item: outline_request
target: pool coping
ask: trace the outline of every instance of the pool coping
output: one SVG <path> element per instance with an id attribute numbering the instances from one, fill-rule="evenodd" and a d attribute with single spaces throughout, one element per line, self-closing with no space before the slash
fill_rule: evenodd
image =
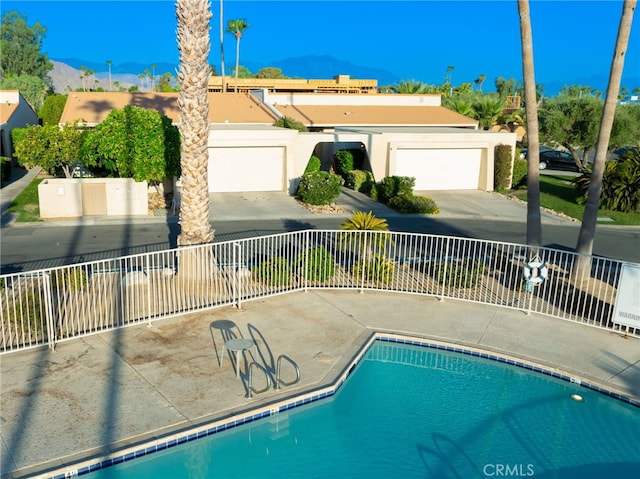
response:
<path id="1" fill-rule="evenodd" d="M 98 470 L 161 451 L 268 417 L 336 395 L 344 383 L 360 362 L 373 343 L 377 341 L 417 346 L 487 359 L 518 367 L 577 385 L 640 408 L 640 401 L 585 378 L 569 374 L 559 369 L 504 353 L 453 342 L 439 340 L 432 337 L 386 330 L 374 330 L 368 329 L 360 335 L 338 363 L 333 366 L 321 381 L 322 385 L 298 392 L 289 391 L 263 399 L 258 398 L 249 405 L 211 415 L 195 423 L 191 421 L 123 441 L 113 445 L 110 453 L 86 451 L 58 460 L 66 463 L 53 465 L 54 461 L 30 468 L 35 474 L 28 477 L 61 479 L 79 477 Z M 16 470 L 13 474 L 19 474 L 28 472 Z"/>

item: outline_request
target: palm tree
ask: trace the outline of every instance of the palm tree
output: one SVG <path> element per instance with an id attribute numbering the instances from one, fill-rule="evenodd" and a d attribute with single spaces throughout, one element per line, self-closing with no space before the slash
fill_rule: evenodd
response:
<path id="1" fill-rule="evenodd" d="M 151 82 L 151 90 L 154 91 L 155 91 L 155 70 L 157 66 L 156 64 L 152 64 L 151 67 L 152 71 Z"/>
<path id="2" fill-rule="evenodd" d="M 247 22 L 246 24 L 246 19 L 239 19 L 235 20 L 229 20 L 228 25 L 227 32 L 232 33 L 236 40 L 236 50 L 235 73 L 235 92 L 237 92 L 237 85 L 239 66 L 240 42 L 244 30 L 251 26 Z"/>
<path id="3" fill-rule="evenodd" d="M 427 94 L 430 86 L 420 81 L 410 80 L 403 80 L 391 86 L 392 92 L 400 94 Z"/>
<path id="4" fill-rule="evenodd" d="M 602 181 L 609 142 L 611 134 L 624 64 L 634 12 L 637 5 L 637 0 L 624 0 L 613 57 L 597 143 L 594 163 L 587 195 L 587 199 L 577 243 L 576 250 L 581 255 L 574 266 L 574 277 L 578 281 L 589 277 L 590 265 L 590 257 L 592 253 L 602 186 Z"/>
<path id="5" fill-rule="evenodd" d="M 449 85 L 449 97 L 451 97 L 453 92 L 452 75 L 455 68 L 455 66 L 451 65 L 447 67 L 447 82 Z"/>
<path id="6" fill-rule="evenodd" d="M 484 95 L 472 103 L 472 107 L 473 113 L 472 117 L 478 121 L 481 128 L 486 130 L 495 124 L 496 120 L 501 114 L 504 108 L 504 100 L 496 95 Z"/>
<path id="7" fill-rule="evenodd" d="M 108 67 L 109 81 L 109 90 L 112 91 L 113 89 L 112 80 L 112 76 L 111 72 L 112 62 L 111 60 L 107 60 L 106 63 Z"/>
<path id="8" fill-rule="evenodd" d="M 180 221 L 181 231 L 177 241 L 179 246 L 212 243 L 214 235 L 209 220 L 208 163 L 209 105 L 207 91 L 210 74 L 208 59 L 210 44 L 209 24 L 211 13 L 209 0 L 177 0 L 176 7 L 178 48 L 180 53 L 180 65 L 178 75 L 180 90 L 178 100 L 180 116 L 182 188 L 180 210 Z"/>
<path id="9" fill-rule="evenodd" d="M 224 31 L 223 8 L 223 0 L 220 0 L 219 18 L 220 30 L 220 35 L 221 65 L 222 87 L 222 93 L 226 92 L 225 64 L 224 61 Z"/>
<path id="10" fill-rule="evenodd" d="M 478 77 L 473 83 L 478 86 L 478 90 L 481 94 L 482 92 L 482 86 L 485 80 L 486 80 L 486 76 L 484 74 L 480 74 Z"/>
<path id="11" fill-rule="evenodd" d="M 540 209 L 539 155 L 538 115 L 537 111 L 536 88 L 534 70 L 533 43 L 529 4 L 529 0 L 518 0 L 518 10 L 520 18 L 520 27 L 523 71 L 525 95 L 525 101 L 528 148 L 527 177 L 527 244 L 539 247 L 542 243 L 542 235 Z"/>

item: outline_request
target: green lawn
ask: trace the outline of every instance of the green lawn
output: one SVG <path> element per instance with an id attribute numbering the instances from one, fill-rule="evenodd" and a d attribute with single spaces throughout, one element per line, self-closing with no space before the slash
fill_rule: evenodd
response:
<path id="1" fill-rule="evenodd" d="M 540 203 L 542 207 L 558 212 L 562 213 L 575 219 L 582 220 L 585 206 L 575 203 L 574 187 L 572 183 L 573 177 L 544 175 L 540 175 Z M 614 221 L 598 221 L 602 224 L 623 225 L 640 225 L 640 213 L 624 213 L 615 211 L 603 210 L 599 210 L 599 218 L 609 218 Z M 515 192 L 515 196 L 524 201 L 528 200 L 526 190 L 520 190 Z"/>
<path id="2" fill-rule="evenodd" d="M 7 210 L 12 213 L 17 214 L 16 222 L 30 222 L 41 221 L 39 214 L 38 186 L 43 179 L 35 179 L 21 192 L 9 206 Z"/>

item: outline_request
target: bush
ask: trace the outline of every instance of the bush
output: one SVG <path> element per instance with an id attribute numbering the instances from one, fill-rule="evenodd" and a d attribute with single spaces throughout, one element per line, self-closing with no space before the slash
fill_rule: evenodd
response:
<path id="1" fill-rule="evenodd" d="M 485 268 L 484 261 L 466 259 L 461 261 L 441 263 L 436 266 L 435 271 L 435 276 L 440 284 L 444 283 L 447 287 L 470 288 L 476 287 L 481 281 L 482 274 L 484 274 Z"/>
<path id="2" fill-rule="evenodd" d="M 515 158 L 514 163 L 512 181 L 512 188 L 515 189 L 525 185 L 526 184 L 527 168 L 527 161 L 519 158 Z"/>
<path id="3" fill-rule="evenodd" d="M 302 276 L 306 277 L 309 281 L 322 282 L 329 280 L 335 275 L 336 263 L 333 257 L 324 246 L 318 246 L 309 248 L 301 254 L 298 260 Z"/>
<path id="4" fill-rule="evenodd" d="M 317 157 L 313 155 L 310 158 L 303 174 L 306 174 L 320 171 L 321 167 L 321 160 Z"/>
<path id="5" fill-rule="evenodd" d="M 4 182 L 9 180 L 11 176 L 12 162 L 10 157 L 0 156 L 0 182 Z"/>
<path id="6" fill-rule="evenodd" d="M 346 179 L 347 174 L 354 169 L 354 160 L 353 155 L 350 150 L 338 150 L 334 156 L 334 166 L 336 173 Z"/>
<path id="7" fill-rule="evenodd" d="M 397 176 L 389 176 L 391 177 L 386 177 L 380 182 L 376 184 L 376 199 L 381 202 L 387 204 L 391 198 L 400 195 L 413 195 L 413 189 L 415 186 L 415 177 Z"/>
<path id="8" fill-rule="evenodd" d="M 385 283 L 385 284 L 391 281 L 393 275 L 394 265 L 392 260 L 382 255 L 378 254 L 369 259 L 362 259 L 355 264 L 353 268 L 353 275 L 358 282 L 363 276 L 366 281 L 372 281 Z"/>
<path id="9" fill-rule="evenodd" d="M 511 175 L 511 145 L 500 145 L 496 146 L 495 151 L 494 176 L 494 185 L 496 190 L 506 190 L 509 186 L 509 179 Z"/>
<path id="10" fill-rule="evenodd" d="M 399 213 L 408 214 L 414 213 L 427 214 L 439 214 L 440 211 L 438 205 L 431 199 L 427 197 L 414 195 L 400 194 L 390 199 L 387 205 Z"/>
<path id="11" fill-rule="evenodd" d="M 368 171 L 358 170 L 353 170 L 348 172 L 345 179 L 345 186 L 353 190 L 367 194 L 369 194 L 371 190 L 374 183 L 374 178 L 372 173 Z"/>
<path id="12" fill-rule="evenodd" d="M 344 181 L 340 176 L 326 172 L 318 171 L 303 175 L 298 187 L 297 196 L 305 203 L 316 205 L 328 205 L 339 195 Z"/>
<path id="13" fill-rule="evenodd" d="M 306 131 L 306 127 L 300 122 L 290 117 L 285 116 L 280 118 L 274 122 L 273 126 L 278 127 L 297 130 L 297 131 L 304 132 Z"/>
<path id="14" fill-rule="evenodd" d="M 85 288 L 88 283 L 88 272 L 80 267 L 72 267 L 74 268 L 57 270 L 52 272 L 52 277 L 51 279 L 53 288 L 57 290 L 59 289 L 63 289 L 67 291 L 79 291 Z"/>
<path id="15" fill-rule="evenodd" d="M 46 334 L 45 321 L 45 306 L 42 299 L 42 293 L 39 286 L 35 284 L 18 287 L 15 293 L 10 293 L 5 295 L 5 291 L 0 291 L 1 295 L 7 300 L 2 302 L 2 313 L 3 321 L 9 321 L 17 314 L 18 318 L 22 317 L 23 321 L 22 326 L 17 326 L 12 322 L 11 326 L 3 325 L 3 330 L 6 329 L 5 337 L 5 343 L 10 344 L 17 344 L 21 342 L 43 338 L 43 334 Z M 13 332 L 15 336 L 9 335 L 9 329 Z"/>
<path id="16" fill-rule="evenodd" d="M 269 286 L 287 286 L 291 284 L 292 273 L 289 265 L 284 257 L 273 257 L 261 263 L 253 272 L 255 280 L 263 283 Z"/>

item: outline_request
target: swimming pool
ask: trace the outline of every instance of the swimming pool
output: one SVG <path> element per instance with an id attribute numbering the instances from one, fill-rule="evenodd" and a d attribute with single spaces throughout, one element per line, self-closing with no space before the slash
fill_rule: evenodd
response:
<path id="1" fill-rule="evenodd" d="M 193 478 L 266 477 L 301 478 L 330 477 L 417 477 L 450 478 L 493 477 L 615 478 L 636 477 L 640 462 L 640 409 L 572 383 L 491 360 L 431 348 L 377 341 L 372 344 L 347 380 L 333 397 L 291 409 L 212 435 L 90 473 L 86 478 Z M 576 393 L 582 397 L 582 402 L 572 398 Z"/>

